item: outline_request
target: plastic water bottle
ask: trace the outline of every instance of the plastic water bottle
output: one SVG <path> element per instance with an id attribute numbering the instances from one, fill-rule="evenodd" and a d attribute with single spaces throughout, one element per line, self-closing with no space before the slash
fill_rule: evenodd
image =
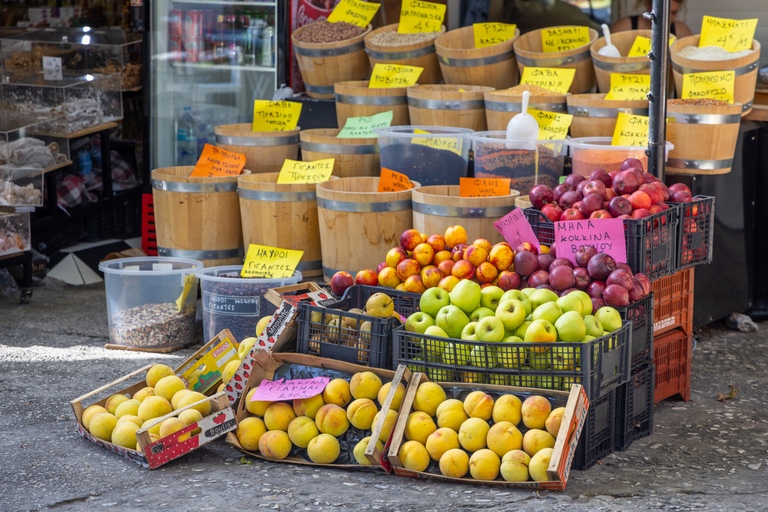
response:
<path id="1" fill-rule="evenodd" d="M 184 107 L 183 114 L 177 125 L 176 154 L 176 161 L 179 166 L 195 165 L 197 161 L 197 147 L 196 126 L 194 118 L 192 115 L 190 107 Z"/>

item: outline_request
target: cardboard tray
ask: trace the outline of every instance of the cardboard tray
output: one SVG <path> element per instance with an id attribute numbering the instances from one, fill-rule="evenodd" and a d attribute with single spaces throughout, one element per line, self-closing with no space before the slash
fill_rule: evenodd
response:
<path id="1" fill-rule="evenodd" d="M 253 388 L 258 386 L 262 380 L 272 380 L 277 370 L 284 365 L 297 365 L 346 373 L 351 377 L 353 373 L 368 371 L 372 372 L 379 376 L 385 384 L 389 381 L 398 382 L 405 380 L 406 387 L 412 375 L 410 371 L 404 366 L 399 367 L 397 372 L 393 371 L 367 367 L 309 355 L 289 353 L 270 353 L 266 351 L 262 351 L 256 356 L 254 368 L 243 391 L 243 397 Z M 226 442 L 238 450 L 253 457 L 274 462 L 284 462 L 321 467 L 338 468 L 368 471 L 381 471 L 386 468 L 381 464 L 384 454 L 376 449 L 376 441 L 383 425 L 385 414 L 380 414 L 378 423 L 373 426 L 371 437 L 366 450 L 366 456 L 373 465 L 367 466 L 356 464 L 333 463 L 329 464 L 317 464 L 295 453 L 282 460 L 267 459 L 258 452 L 248 451 L 240 445 L 235 432 L 227 433 Z M 236 418 L 238 422 L 252 415 L 245 410 L 245 400 L 240 400 L 236 410 Z M 389 411 L 397 386 L 391 386 L 390 391 L 380 411 Z M 292 452 L 296 451 L 295 446 Z"/>
<path id="2" fill-rule="evenodd" d="M 461 478 L 446 477 L 439 473 L 413 471 L 404 468 L 398 456 L 399 449 L 404 440 L 404 433 L 408 416 L 413 410 L 413 401 L 419 385 L 430 380 L 425 373 L 416 373 L 408 385 L 399 416 L 391 437 L 387 456 L 396 475 L 414 478 L 430 479 L 467 484 L 468 483 L 505 487 L 561 491 L 565 490 L 572 463 L 589 407 L 589 401 L 582 386 L 577 384 L 572 386 L 570 392 L 531 388 L 465 383 L 455 383 L 437 382 L 443 388 L 471 391 L 479 390 L 489 393 L 499 394 L 538 395 L 555 400 L 559 405 L 566 407 L 548 470 L 549 482 L 505 482 L 500 475 L 493 481 L 484 481 L 476 480 L 468 476 Z M 431 461 L 430 466 L 434 466 L 435 462 Z"/>

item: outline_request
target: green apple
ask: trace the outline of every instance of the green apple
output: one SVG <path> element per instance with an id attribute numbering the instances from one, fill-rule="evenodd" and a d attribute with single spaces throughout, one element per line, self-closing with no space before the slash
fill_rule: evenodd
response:
<path id="1" fill-rule="evenodd" d="M 463 340 L 475 341 L 479 341 L 476 335 L 476 329 L 479 322 L 469 322 L 464 328 L 461 332 L 459 338 Z"/>
<path id="2" fill-rule="evenodd" d="M 526 316 L 532 314 L 532 305 L 529 298 L 527 294 L 520 290 L 508 290 L 502 296 L 499 302 L 500 303 L 510 299 L 515 299 L 519 301 L 524 305 L 526 312 Z"/>
<path id="3" fill-rule="evenodd" d="M 500 303 L 496 311 L 496 317 L 500 319 L 507 331 L 513 332 L 524 323 L 526 315 L 526 311 L 523 303 L 516 299 L 509 299 Z"/>
<path id="4" fill-rule="evenodd" d="M 574 290 L 567 295 L 574 295 L 579 298 L 582 302 L 583 306 L 582 311 L 582 315 L 592 314 L 592 309 L 593 307 L 591 298 L 585 291 L 581 290 Z"/>
<path id="5" fill-rule="evenodd" d="M 554 326 L 549 321 L 542 319 L 532 321 L 525 334 L 525 338 L 524 339 L 525 343 L 552 343 L 556 341 L 557 337 L 557 332 Z M 545 349 L 539 351 L 547 351 Z"/>
<path id="6" fill-rule="evenodd" d="M 447 291 L 438 287 L 433 287 L 426 290 L 421 296 L 419 304 L 419 309 L 423 312 L 435 318 L 441 308 L 450 304 L 450 299 Z"/>
<path id="7" fill-rule="evenodd" d="M 552 369 L 559 371 L 568 371 L 572 370 L 574 366 L 575 352 L 573 351 L 569 351 L 567 352 L 560 352 L 553 354 L 552 363 Z"/>
<path id="8" fill-rule="evenodd" d="M 481 288 L 479 284 L 464 278 L 457 283 L 449 295 L 451 304 L 458 307 L 468 315 L 480 306 L 481 296 Z"/>
<path id="9" fill-rule="evenodd" d="M 443 351 L 442 357 L 442 361 L 446 364 L 461 366 L 466 366 L 470 364 L 470 357 L 472 346 L 460 343 L 448 343 Z"/>
<path id="10" fill-rule="evenodd" d="M 424 334 L 427 328 L 434 325 L 434 321 L 432 317 L 423 311 L 419 311 L 410 315 L 405 322 L 405 331 L 415 333 Z"/>
<path id="11" fill-rule="evenodd" d="M 559 340 L 567 342 L 577 342 L 583 338 L 586 334 L 586 326 L 581 314 L 577 311 L 570 311 L 561 315 L 554 324 L 557 331 Z"/>
<path id="12" fill-rule="evenodd" d="M 423 351 L 428 362 L 440 362 L 442 353 L 447 342 L 422 338 Z M 441 328 L 433 325 L 426 328 L 424 335 L 447 338 L 448 336 L 446 332 Z"/>
<path id="13" fill-rule="evenodd" d="M 599 337 L 603 335 L 603 328 L 601 324 L 594 315 L 589 314 L 584 317 L 584 321 L 586 328 L 586 334 L 595 337 Z"/>
<path id="14" fill-rule="evenodd" d="M 456 306 L 452 305 L 448 305 L 440 309 L 437 316 L 435 324 L 446 332 L 450 338 L 460 338 L 461 333 L 464 328 L 469 322 L 467 314 Z"/>
<path id="15" fill-rule="evenodd" d="M 532 316 L 533 321 L 542 319 L 547 321 L 553 325 L 563 313 L 563 312 L 559 305 L 555 302 L 547 302 L 539 306 L 533 311 Z"/>
<path id="16" fill-rule="evenodd" d="M 605 306 L 600 308 L 594 315 L 603 327 L 603 329 L 609 332 L 613 332 L 621 328 L 622 324 L 621 316 L 617 310 L 609 306 Z"/>
<path id="17" fill-rule="evenodd" d="M 505 293 L 500 287 L 496 286 L 489 286 L 481 289 L 481 306 L 488 308 L 495 311 L 496 308 L 500 302 L 501 298 Z"/>
<path id="18" fill-rule="evenodd" d="M 522 339 L 525 339 L 525 335 L 528 328 L 531 324 L 533 320 L 530 320 L 526 319 L 521 326 L 517 328 L 514 332 L 514 336 L 516 336 Z"/>
<path id="19" fill-rule="evenodd" d="M 484 342 L 500 342 L 504 337 L 505 329 L 504 331 L 505 326 L 500 318 L 493 316 L 488 316 L 478 321 L 475 332 L 479 341 Z"/>
<path id="20" fill-rule="evenodd" d="M 549 353 L 545 352 L 539 352 L 533 351 L 536 349 L 528 349 L 528 353 L 527 362 L 530 367 L 535 370 L 546 370 L 550 368 L 550 363 L 551 357 Z"/>
<path id="21" fill-rule="evenodd" d="M 516 347 L 508 344 L 517 343 L 523 343 L 523 339 L 516 336 L 509 336 L 502 339 L 500 346 L 496 348 L 496 354 L 497 364 L 503 368 L 519 368 L 524 365 L 526 358 L 526 351 L 524 347 Z"/>
<path id="22" fill-rule="evenodd" d="M 581 343 L 587 343 L 592 340 L 597 339 L 597 337 L 587 334 L 586 336 L 578 341 Z"/>
<path id="23" fill-rule="evenodd" d="M 472 350 L 470 356 L 471 365 L 481 368 L 487 368 L 494 367 L 496 363 L 494 350 L 483 346 L 475 346 Z"/>
<path id="24" fill-rule="evenodd" d="M 561 308 L 564 312 L 575 311 L 581 315 L 588 314 L 583 312 L 583 304 L 580 298 L 571 292 L 565 296 L 559 297 L 556 302 Z"/>
<path id="25" fill-rule="evenodd" d="M 543 376 L 537 376 L 536 387 L 546 389 L 560 389 L 562 381 L 560 377 L 556 377 L 549 375 Z"/>
<path id="26" fill-rule="evenodd" d="M 494 316 L 494 310 L 486 307 L 481 306 L 474 310 L 469 316 L 471 322 L 479 322 L 482 318 L 490 316 Z"/>
<path id="27" fill-rule="evenodd" d="M 559 297 L 556 293 L 550 290 L 543 288 L 539 289 L 536 289 L 529 297 L 534 312 L 540 305 L 551 302 L 555 303 Z"/>
<path id="28" fill-rule="evenodd" d="M 530 298 L 531 295 L 535 290 L 536 292 L 536 288 L 532 288 L 528 287 L 530 288 L 525 288 L 521 290 L 524 293 Z"/>
<path id="29" fill-rule="evenodd" d="M 447 338 L 449 337 L 447 333 L 441 328 L 435 325 L 434 325 L 427 327 L 427 328 L 424 333 L 425 335 L 443 337 Z"/>

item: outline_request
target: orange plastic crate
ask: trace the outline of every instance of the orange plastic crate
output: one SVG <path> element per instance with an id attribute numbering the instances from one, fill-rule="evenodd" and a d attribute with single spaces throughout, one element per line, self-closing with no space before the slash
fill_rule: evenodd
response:
<path id="1" fill-rule="evenodd" d="M 686 333 L 680 329 L 676 329 L 654 339 L 654 364 L 656 368 L 655 382 L 654 403 L 679 394 L 686 401 L 690 400 L 690 392 L 692 357 L 692 333 Z"/>
<path id="2" fill-rule="evenodd" d="M 678 328 L 682 329 L 687 334 L 692 333 L 692 327 L 694 303 L 694 269 L 690 268 L 652 282 L 652 290 L 654 299 L 653 332 L 655 337 Z"/>

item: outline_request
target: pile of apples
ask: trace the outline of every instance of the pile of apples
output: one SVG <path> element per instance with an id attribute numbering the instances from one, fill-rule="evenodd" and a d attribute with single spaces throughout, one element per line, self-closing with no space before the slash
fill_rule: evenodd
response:
<path id="1" fill-rule="evenodd" d="M 588 178 L 577 174 L 568 175 L 564 182 L 553 189 L 545 185 L 536 185 L 530 190 L 529 198 L 534 208 L 538 209 L 552 222 L 572 220 L 614 218 L 629 219 L 640 219 L 671 208 L 666 202 L 691 202 L 692 198 L 690 190 L 683 184 L 675 184 L 668 187 L 652 174 L 644 172 L 642 162 L 635 158 L 629 158 L 622 163 L 619 171 L 608 172 L 601 168 L 593 170 Z"/>

